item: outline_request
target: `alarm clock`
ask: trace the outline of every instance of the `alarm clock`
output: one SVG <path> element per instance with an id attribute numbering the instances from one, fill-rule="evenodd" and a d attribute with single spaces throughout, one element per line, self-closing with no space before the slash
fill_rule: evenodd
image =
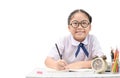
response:
<path id="1" fill-rule="evenodd" d="M 104 56 L 98 57 L 98 56 L 92 60 L 91 65 L 92 69 L 97 73 L 104 73 L 107 69 L 108 63 L 107 65 L 106 59 L 107 59 L 105 55 Z"/>

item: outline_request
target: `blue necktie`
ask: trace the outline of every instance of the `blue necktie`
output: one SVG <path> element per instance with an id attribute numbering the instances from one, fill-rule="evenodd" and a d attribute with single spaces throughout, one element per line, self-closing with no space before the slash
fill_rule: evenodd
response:
<path id="1" fill-rule="evenodd" d="M 78 48 L 75 54 L 75 57 L 77 57 L 77 56 L 80 51 L 80 46 L 82 48 L 84 52 L 87 57 L 89 56 L 89 54 L 83 43 L 80 43 L 78 46 Z"/>

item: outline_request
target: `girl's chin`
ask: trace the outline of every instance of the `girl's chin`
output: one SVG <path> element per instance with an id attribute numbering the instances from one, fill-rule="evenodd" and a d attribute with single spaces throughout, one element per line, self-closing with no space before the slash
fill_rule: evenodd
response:
<path id="1" fill-rule="evenodd" d="M 74 38 L 78 41 L 83 41 L 84 39 L 84 37 L 82 36 L 77 36 Z"/>
<path id="2" fill-rule="evenodd" d="M 84 37 L 83 35 L 76 34 L 75 36 L 76 38 L 80 38 L 80 39 Z"/>

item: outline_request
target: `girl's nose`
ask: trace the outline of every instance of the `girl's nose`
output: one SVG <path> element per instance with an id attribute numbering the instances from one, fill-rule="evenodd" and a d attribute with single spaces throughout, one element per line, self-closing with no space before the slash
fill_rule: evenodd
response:
<path id="1" fill-rule="evenodd" d="M 78 28 L 83 28 L 79 22 Z"/>

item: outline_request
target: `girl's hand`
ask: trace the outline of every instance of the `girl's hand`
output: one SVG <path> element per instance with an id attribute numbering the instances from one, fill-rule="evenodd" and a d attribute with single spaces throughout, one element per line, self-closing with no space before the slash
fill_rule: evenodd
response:
<path id="1" fill-rule="evenodd" d="M 67 66 L 67 63 L 63 60 L 58 60 L 56 63 L 56 69 L 59 70 L 65 70 L 65 66 Z"/>

